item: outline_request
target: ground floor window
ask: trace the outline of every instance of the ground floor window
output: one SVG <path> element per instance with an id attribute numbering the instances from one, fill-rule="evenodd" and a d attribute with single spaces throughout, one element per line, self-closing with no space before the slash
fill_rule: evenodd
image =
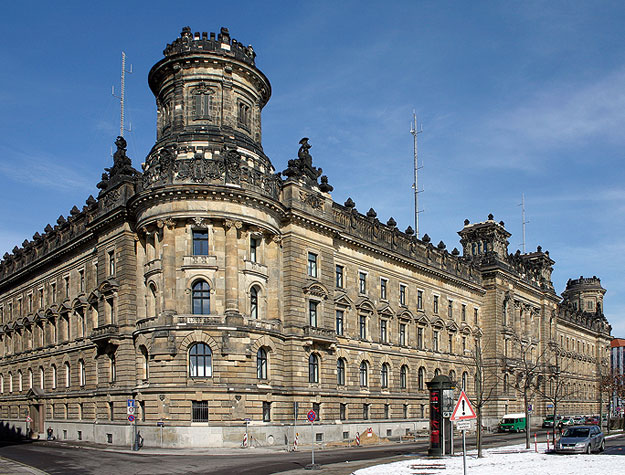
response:
<path id="1" fill-rule="evenodd" d="M 270 422 L 271 420 L 271 403 L 269 402 L 263 402 L 263 421 L 266 422 Z"/>
<path id="2" fill-rule="evenodd" d="M 208 422 L 208 401 L 192 401 L 192 422 Z"/>

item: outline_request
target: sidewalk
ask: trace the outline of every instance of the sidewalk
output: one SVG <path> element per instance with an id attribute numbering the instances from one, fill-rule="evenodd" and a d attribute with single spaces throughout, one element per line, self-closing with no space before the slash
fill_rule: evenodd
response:
<path id="1" fill-rule="evenodd" d="M 47 472 L 42 471 L 33 467 L 2 457 L 0 457 L 0 475 L 20 475 L 24 474 L 37 475 L 47 475 Z"/>

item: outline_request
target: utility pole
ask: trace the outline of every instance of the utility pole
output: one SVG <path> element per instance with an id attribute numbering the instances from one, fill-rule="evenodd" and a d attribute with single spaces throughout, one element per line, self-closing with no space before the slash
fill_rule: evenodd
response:
<path id="1" fill-rule="evenodd" d="M 414 194 L 415 226 L 415 234 L 418 240 L 420 236 L 419 229 L 419 213 L 420 213 L 418 201 L 418 195 L 420 192 L 418 188 L 418 171 L 420 168 L 418 162 L 418 134 L 422 133 L 422 128 L 418 128 L 416 113 L 413 110 L 413 119 L 410 132 L 413 136 L 414 173 L 414 180 L 413 184 Z"/>
<path id="2" fill-rule="evenodd" d="M 112 88 L 112 95 L 117 98 L 120 102 L 120 136 L 123 137 L 125 130 L 131 132 L 131 126 L 129 129 L 125 129 L 124 125 L 125 117 L 125 77 L 126 73 L 132 74 L 132 65 L 130 66 L 130 70 L 126 71 L 126 56 L 125 52 L 122 52 L 121 82 L 121 91 L 119 96 L 115 95 L 114 85 Z"/>

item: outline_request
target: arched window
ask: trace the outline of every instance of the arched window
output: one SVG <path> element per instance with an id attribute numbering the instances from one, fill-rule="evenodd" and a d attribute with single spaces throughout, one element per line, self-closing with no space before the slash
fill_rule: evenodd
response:
<path id="1" fill-rule="evenodd" d="M 441 370 L 438 368 L 436 368 L 434 372 L 434 377 L 439 376 L 441 374 Z"/>
<path id="2" fill-rule="evenodd" d="M 52 389 L 56 389 L 57 387 L 57 369 L 55 365 L 52 365 Z"/>
<path id="3" fill-rule="evenodd" d="M 12 393 L 13 391 L 13 376 L 11 372 L 9 372 L 9 392 Z"/>
<path id="4" fill-rule="evenodd" d="M 257 379 L 267 380 L 267 368 L 268 364 L 267 353 L 264 348 L 260 348 L 257 353 Z"/>
<path id="5" fill-rule="evenodd" d="M 141 344 L 140 348 L 142 359 L 142 375 L 144 380 L 150 379 L 149 378 L 149 356 L 147 348 Z"/>
<path id="6" fill-rule="evenodd" d="M 384 388 L 388 388 L 389 382 L 389 367 L 388 363 L 383 363 L 381 369 L 381 387 Z"/>
<path id="7" fill-rule="evenodd" d="M 189 355 L 189 375 L 192 377 L 212 377 L 212 352 L 209 346 L 204 343 L 196 343 L 190 348 Z"/>
<path id="8" fill-rule="evenodd" d="M 341 386 L 345 385 L 345 378 L 346 364 L 344 359 L 340 357 L 337 361 L 337 385 Z"/>
<path id="9" fill-rule="evenodd" d="M 29 368 L 28 371 L 28 379 L 29 389 L 32 389 L 33 387 L 33 373 L 32 369 Z"/>
<path id="10" fill-rule="evenodd" d="M 319 383 L 319 359 L 318 355 L 312 353 L 309 358 L 309 383 Z"/>
<path id="11" fill-rule="evenodd" d="M 79 360 L 79 382 L 81 387 L 85 386 L 86 382 L 86 373 L 85 364 L 83 360 Z"/>
<path id="12" fill-rule="evenodd" d="M 207 282 L 199 280 L 193 284 L 192 289 L 192 313 L 196 315 L 206 315 L 210 314 L 210 288 Z"/>
<path id="13" fill-rule="evenodd" d="M 257 286 L 253 286 L 250 290 L 250 317 L 256 319 L 260 318 L 259 317 L 258 302 L 258 296 L 259 292 Z"/>
<path id="14" fill-rule="evenodd" d="M 456 380 L 456 374 L 454 370 L 450 370 L 449 375 L 450 380 L 453 382 L 457 381 Z"/>
<path id="15" fill-rule="evenodd" d="M 151 282 L 149 285 L 148 291 L 147 304 L 148 302 L 147 309 L 147 317 L 154 316 L 158 313 L 157 308 L 157 289 L 154 283 Z"/>
<path id="16" fill-rule="evenodd" d="M 20 392 L 23 391 L 23 375 L 21 371 L 22 370 L 18 371 L 18 387 Z"/>
<path id="17" fill-rule="evenodd" d="M 64 365 L 65 373 L 65 387 L 69 388 L 70 386 L 71 379 L 70 370 L 70 365 L 67 361 Z"/>
<path id="18" fill-rule="evenodd" d="M 40 389 L 44 389 L 45 387 L 45 371 L 43 367 L 40 367 L 39 370 L 40 385 Z"/>
<path id="19" fill-rule="evenodd" d="M 425 388 L 425 378 L 426 372 L 424 367 L 420 367 L 418 371 L 418 377 L 417 386 L 419 390 L 424 390 Z"/>
<path id="20" fill-rule="evenodd" d="M 503 306 L 502 319 L 502 323 L 504 326 L 507 325 L 507 321 L 508 305 L 508 300 L 504 300 Z"/>
<path id="21" fill-rule="evenodd" d="M 363 387 L 367 387 L 368 385 L 368 365 L 366 361 L 362 361 L 360 365 L 359 371 L 360 375 L 360 386 Z"/>
<path id="22" fill-rule="evenodd" d="M 408 370 L 406 365 L 402 365 L 400 371 L 400 389 L 406 389 L 407 387 L 407 374 Z"/>
<path id="23" fill-rule="evenodd" d="M 4 376 L 2 373 L 0 376 L 0 393 L 4 394 Z"/>
<path id="24" fill-rule="evenodd" d="M 109 359 L 110 373 L 109 372 L 110 378 L 110 382 L 115 384 L 116 380 L 116 358 L 114 353 L 110 353 L 109 355 Z"/>
<path id="25" fill-rule="evenodd" d="M 468 389 L 468 374 L 467 372 L 463 372 L 462 377 L 462 390 L 465 391 Z"/>

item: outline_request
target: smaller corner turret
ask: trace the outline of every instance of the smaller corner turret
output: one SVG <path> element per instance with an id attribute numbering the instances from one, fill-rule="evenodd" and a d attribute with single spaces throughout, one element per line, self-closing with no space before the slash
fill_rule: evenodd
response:
<path id="1" fill-rule="evenodd" d="M 577 279 L 569 279 L 565 290 L 562 294 L 564 301 L 570 303 L 576 309 L 588 313 L 594 313 L 603 315 L 603 297 L 606 291 L 601 285 L 601 281 L 598 277 L 594 276 L 590 278 L 585 278 L 581 276 Z"/>
<path id="2" fill-rule="evenodd" d="M 491 253 L 493 253 L 501 259 L 506 259 L 508 252 L 508 238 L 512 235 L 504 228 L 504 221 L 496 222 L 493 215 L 489 213 L 487 221 L 471 224 L 468 219 L 465 220 L 463 229 L 457 233 L 461 236 L 460 242 L 463 247 L 463 257 L 468 258 L 479 258 Z"/>

